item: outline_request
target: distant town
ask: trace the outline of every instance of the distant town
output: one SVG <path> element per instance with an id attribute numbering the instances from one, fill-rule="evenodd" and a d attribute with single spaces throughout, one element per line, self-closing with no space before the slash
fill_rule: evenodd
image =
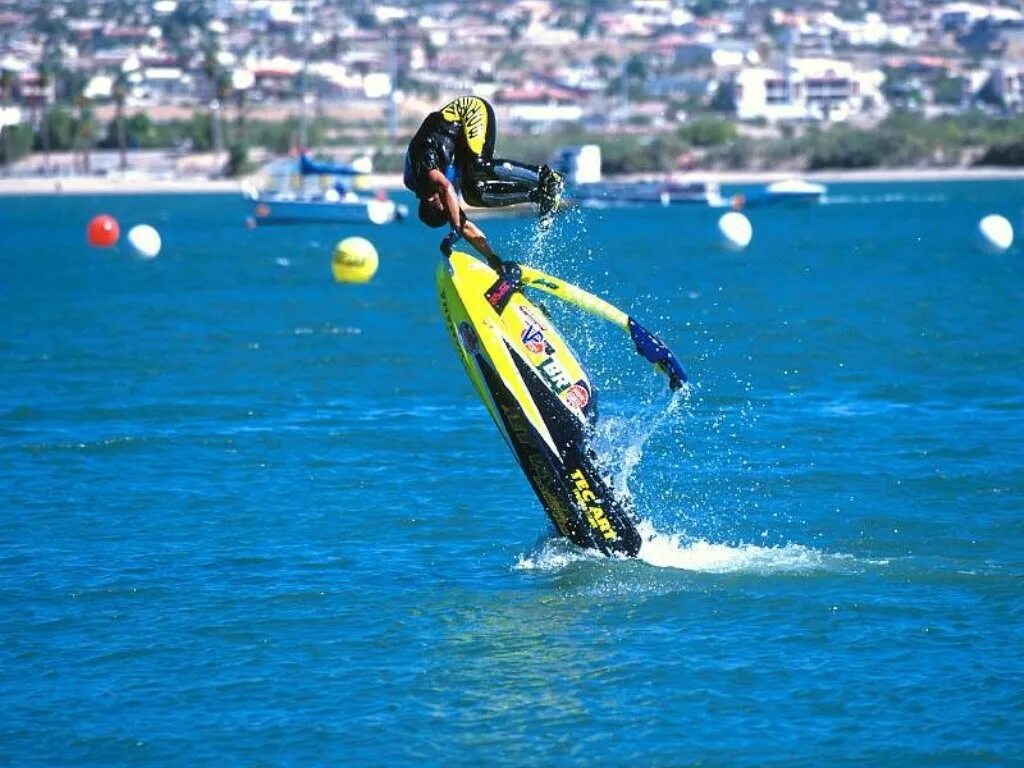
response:
<path id="1" fill-rule="evenodd" d="M 621 172 L 689 170 L 703 168 L 848 168 L 890 166 L 963 167 L 979 163 L 1024 166 L 1024 2 L 942 3 L 925 0 L 797 0 L 784 4 L 738 0 L 521 0 L 517 2 L 373 3 L 360 0 L 0 0 L 0 174 L 113 173 L 194 153 L 210 153 L 209 175 L 239 175 L 295 146 L 372 154 L 377 170 L 397 170 L 405 144 L 424 114 L 460 93 L 479 94 L 495 106 L 503 141 L 522 155 L 546 155 L 561 144 L 599 143 L 608 170 Z"/>

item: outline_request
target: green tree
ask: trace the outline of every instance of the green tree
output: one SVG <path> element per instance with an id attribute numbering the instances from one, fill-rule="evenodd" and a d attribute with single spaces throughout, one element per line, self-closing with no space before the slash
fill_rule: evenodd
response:
<path id="1" fill-rule="evenodd" d="M 721 113 L 733 114 L 736 112 L 735 91 L 734 85 L 729 82 L 721 82 L 717 87 L 709 103 L 709 108 L 713 111 Z"/>
<path id="2" fill-rule="evenodd" d="M 76 112 L 73 122 L 73 149 L 81 154 L 81 170 L 87 174 L 91 172 L 91 151 L 96 138 L 95 114 L 89 100 L 81 93 L 75 100 Z"/>
<path id="3" fill-rule="evenodd" d="M 72 149 L 74 142 L 74 117 L 67 109 L 60 106 L 54 106 L 45 117 L 41 132 L 41 142 L 45 147 L 48 143 L 50 148 L 60 151 L 66 151 Z"/>
<path id="4" fill-rule="evenodd" d="M 225 106 L 225 95 L 230 86 L 230 81 L 226 72 L 222 69 L 218 57 L 219 53 L 216 42 L 212 37 L 208 36 L 203 48 L 203 64 L 202 68 L 207 82 L 207 86 L 211 108 L 210 115 L 214 152 L 219 155 L 223 150 L 224 146 L 225 128 L 224 118 Z M 218 156 L 217 162 L 221 161 Z"/>
<path id="5" fill-rule="evenodd" d="M 836 126 L 825 132 L 815 131 L 808 134 L 810 149 L 808 156 L 808 168 L 812 170 L 828 168 L 860 168 L 884 166 L 903 166 L 915 163 L 927 158 L 929 154 L 927 142 L 919 135 L 910 135 L 890 127 L 881 127 L 873 131 L 863 131 L 843 126 Z"/>
<path id="6" fill-rule="evenodd" d="M 213 147 L 213 116 L 210 112 L 200 111 L 193 114 L 185 126 L 185 137 L 191 144 L 194 150 L 200 152 L 210 151 Z"/>
<path id="7" fill-rule="evenodd" d="M 157 133 L 155 124 L 148 114 L 144 112 L 138 112 L 128 117 L 126 121 L 126 132 L 129 145 L 145 148 L 152 148 L 160 146 L 157 142 Z"/>
<path id="8" fill-rule="evenodd" d="M 933 88 L 933 94 L 935 103 L 939 104 L 954 105 L 959 105 L 964 101 L 965 84 L 962 78 L 956 77 L 942 76 L 935 84 Z"/>
<path id="9" fill-rule="evenodd" d="M 3 141 L 0 145 L 0 164 L 6 168 L 31 152 L 33 144 L 33 130 L 31 125 L 24 123 L 5 126 L 1 129 L 3 133 Z"/>
<path id="10" fill-rule="evenodd" d="M 115 104 L 115 119 L 117 139 L 117 144 L 119 151 L 119 166 L 122 171 L 126 170 L 128 166 L 127 157 L 127 137 L 125 121 L 125 103 L 129 87 L 126 73 L 119 70 L 113 85 L 113 96 Z"/>
<path id="11" fill-rule="evenodd" d="M 646 79 L 648 71 L 644 57 L 640 55 L 632 55 L 627 61 L 624 67 L 624 74 L 628 79 L 642 81 Z"/>
<path id="12" fill-rule="evenodd" d="M 1024 137 L 1011 141 L 994 144 L 987 148 L 976 164 L 980 166 L 1009 166 L 1024 167 Z"/>
<path id="13" fill-rule="evenodd" d="M 594 57 L 591 63 L 596 70 L 600 73 L 602 77 L 609 77 L 617 68 L 617 60 L 607 52 L 603 51 Z"/>
<path id="14" fill-rule="evenodd" d="M 727 7 L 725 0 L 695 0 L 691 5 L 691 9 L 696 17 L 705 18 L 722 11 Z"/>
<path id="15" fill-rule="evenodd" d="M 677 131 L 678 137 L 690 145 L 701 147 L 712 147 L 724 145 L 737 138 L 738 132 L 735 124 L 730 121 L 715 117 L 702 117 L 691 121 L 680 127 Z"/>
<path id="16" fill-rule="evenodd" d="M 53 67 L 44 59 L 39 62 L 37 70 L 38 86 L 42 101 L 42 112 L 36 123 L 39 127 L 39 138 L 44 157 L 44 170 L 48 173 L 51 163 L 51 138 L 48 126 L 50 110 L 49 99 L 49 91 L 53 81 Z"/>
<path id="17" fill-rule="evenodd" d="M 251 169 L 251 164 L 248 157 L 249 148 L 246 144 L 239 142 L 232 142 L 228 149 L 228 160 L 226 168 L 226 175 L 233 178 L 243 175 Z"/>

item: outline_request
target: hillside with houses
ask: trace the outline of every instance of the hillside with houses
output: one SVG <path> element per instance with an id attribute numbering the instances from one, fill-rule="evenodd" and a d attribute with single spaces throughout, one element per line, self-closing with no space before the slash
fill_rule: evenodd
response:
<path id="1" fill-rule="evenodd" d="M 785 4 L 720 0 L 654 0 L 380 3 L 301 0 L 53 0 L 0 0 L 0 158 L 3 172 L 50 173 L 63 151 L 72 172 L 94 173 L 98 149 L 111 153 L 114 170 L 189 152 L 210 152 L 210 175 L 231 174 L 295 145 L 374 152 L 379 169 L 392 170 L 422 115 L 452 96 L 472 92 L 493 102 L 504 139 L 540 154 L 563 142 L 601 143 L 613 170 L 862 166 L 890 164 L 961 166 L 986 157 L 1002 164 L 1023 164 L 1024 15 L 1020 2 L 979 3 L 914 0 L 828 0 Z M 899 135 L 917 137 L 900 147 Z"/>

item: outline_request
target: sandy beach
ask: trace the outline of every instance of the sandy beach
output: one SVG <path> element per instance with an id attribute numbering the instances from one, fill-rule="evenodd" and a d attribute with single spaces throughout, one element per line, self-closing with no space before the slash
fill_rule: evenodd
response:
<path id="1" fill-rule="evenodd" d="M 14 176 L 0 177 L 0 196 L 139 194 L 224 194 L 241 193 L 242 186 L 247 183 L 257 185 L 265 179 L 259 174 L 244 178 L 230 179 L 215 179 L 202 176 L 170 177 L 134 173 L 130 175 L 87 176 L 83 175 L 49 176 Z M 809 172 L 777 171 L 750 172 L 744 171 L 698 171 L 673 175 L 677 178 L 716 181 L 722 185 L 763 184 L 795 177 L 830 184 L 865 182 L 887 182 L 966 181 L 1024 179 L 1024 167 L 1009 168 L 965 168 L 943 169 L 899 168 Z M 402 189 L 402 182 L 400 174 L 371 174 L 364 186 L 371 189 Z M 646 173 L 642 178 L 661 178 Z"/>

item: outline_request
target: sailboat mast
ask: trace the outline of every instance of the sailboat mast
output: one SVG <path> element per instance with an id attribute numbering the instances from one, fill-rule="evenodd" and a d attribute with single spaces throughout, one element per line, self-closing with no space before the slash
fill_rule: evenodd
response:
<path id="1" fill-rule="evenodd" d="M 389 137 L 393 139 L 397 136 L 398 129 L 397 120 L 396 86 L 397 74 L 397 56 L 396 49 L 395 32 L 391 31 L 388 35 L 388 64 L 390 84 L 390 88 L 388 108 L 388 129 Z"/>
<path id="2" fill-rule="evenodd" d="M 300 83 L 299 128 L 299 145 L 300 151 L 305 151 L 307 144 L 308 125 L 307 116 L 307 106 L 309 47 L 309 18 L 310 0 L 304 0 L 302 20 L 300 26 L 302 42 L 302 65 Z"/>

